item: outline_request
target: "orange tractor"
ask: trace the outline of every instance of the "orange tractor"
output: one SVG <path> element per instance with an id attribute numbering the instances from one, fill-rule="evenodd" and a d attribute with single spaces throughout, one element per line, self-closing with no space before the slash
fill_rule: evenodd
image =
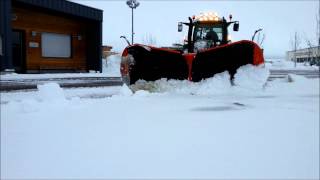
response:
<path id="1" fill-rule="evenodd" d="M 197 16 L 189 17 L 189 22 L 178 22 L 178 31 L 181 32 L 184 25 L 188 26 L 188 36 L 184 44 L 176 47 L 168 48 L 161 48 L 138 44 L 130 45 L 123 50 L 121 64 L 121 72 L 123 81 L 128 85 L 134 84 L 138 80 L 154 81 L 162 78 L 182 80 L 187 79 L 196 82 L 206 78 L 212 77 L 217 73 L 228 71 L 232 78 L 240 66 L 248 64 L 259 65 L 264 63 L 263 51 L 254 41 L 244 40 L 232 42 L 229 39 L 228 27 L 233 23 L 233 31 L 239 31 L 239 21 L 231 21 L 232 17 L 230 14 L 230 22 L 223 18 L 218 17 L 216 13 L 204 13 Z"/>

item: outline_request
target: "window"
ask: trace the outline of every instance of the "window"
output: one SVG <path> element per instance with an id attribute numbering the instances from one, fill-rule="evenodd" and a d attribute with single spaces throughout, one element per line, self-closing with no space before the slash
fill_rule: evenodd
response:
<path id="1" fill-rule="evenodd" d="M 43 33 L 41 34 L 41 38 L 42 56 L 45 57 L 64 58 L 70 58 L 71 56 L 71 36 L 69 35 L 64 34 L 48 33 Z"/>
<path id="2" fill-rule="evenodd" d="M 215 39 L 219 41 L 222 41 L 222 35 L 223 37 L 222 30 L 222 26 L 221 28 L 218 24 L 217 26 L 202 26 L 196 27 L 195 32 L 196 35 L 195 40 L 208 40 Z"/>

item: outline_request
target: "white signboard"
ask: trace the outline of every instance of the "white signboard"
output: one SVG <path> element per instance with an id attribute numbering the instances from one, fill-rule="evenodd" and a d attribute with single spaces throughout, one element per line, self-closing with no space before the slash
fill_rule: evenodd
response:
<path id="1" fill-rule="evenodd" d="M 29 42 L 29 47 L 32 48 L 38 48 L 39 47 L 39 43 L 35 42 Z"/>

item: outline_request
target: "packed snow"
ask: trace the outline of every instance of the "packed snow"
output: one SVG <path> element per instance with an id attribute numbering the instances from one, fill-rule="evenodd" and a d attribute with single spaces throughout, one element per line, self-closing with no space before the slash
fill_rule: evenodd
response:
<path id="1" fill-rule="evenodd" d="M 301 76 L 291 75 L 284 79 L 266 81 L 269 71 L 264 68 L 247 65 L 240 68 L 232 83 L 229 79 L 229 74 L 225 72 L 197 83 L 163 79 L 153 82 L 140 81 L 132 87 L 125 86 L 119 87 L 99 88 L 61 89 L 55 82 L 38 86 L 38 91 L 6 93 L 1 93 L 1 178 L 16 179 L 57 179 L 80 178 L 84 179 L 103 178 L 191 178 L 232 179 L 319 179 L 319 79 L 307 79 Z"/>
<path id="2" fill-rule="evenodd" d="M 307 63 L 301 62 L 303 63 L 296 63 L 296 64 L 292 61 L 285 60 L 284 58 L 268 58 L 270 59 L 266 59 L 265 62 L 266 67 L 272 70 L 319 70 L 319 66 L 313 65 L 311 66 Z"/>

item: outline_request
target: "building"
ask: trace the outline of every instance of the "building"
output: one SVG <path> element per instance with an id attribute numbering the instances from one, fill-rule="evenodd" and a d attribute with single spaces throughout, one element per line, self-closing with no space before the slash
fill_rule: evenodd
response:
<path id="1" fill-rule="evenodd" d="M 112 51 L 112 48 L 114 47 L 110 46 L 103 46 L 102 49 L 102 55 L 103 59 L 108 59 L 106 58 L 112 55 L 119 54 L 116 52 Z"/>
<path id="2" fill-rule="evenodd" d="M 286 54 L 286 59 L 291 61 L 295 61 L 295 57 L 298 63 L 299 62 L 308 62 L 312 65 L 315 65 L 313 64 L 320 66 L 320 46 L 315 47 L 302 49 L 301 49 L 294 51 L 288 51 Z"/>
<path id="3" fill-rule="evenodd" d="M 101 71 L 102 24 L 103 16 L 103 11 L 101 10 L 89 7 L 65 0 L 0 0 L 0 59 L 1 71 L 14 71 L 20 73 L 59 72 L 86 72 L 90 70 Z"/>
<path id="4" fill-rule="evenodd" d="M 106 46 L 102 46 L 102 56 L 104 59 L 108 56 L 109 56 L 110 53 L 112 49 L 112 46 L 108 46 L 104 45 Z"/>

